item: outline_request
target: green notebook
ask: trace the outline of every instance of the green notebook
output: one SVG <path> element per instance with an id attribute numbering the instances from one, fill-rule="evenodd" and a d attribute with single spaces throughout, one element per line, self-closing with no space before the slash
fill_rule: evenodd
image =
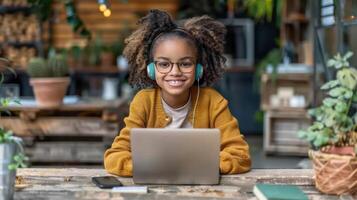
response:
<path id="1" fill-rule="evenodd" d="M 294 185 L 290 185 L 264 184 L 256 184 L 254 187 L 253 192 L 259 200 L 308 200 L 308 198 L 300 188 Z"/>

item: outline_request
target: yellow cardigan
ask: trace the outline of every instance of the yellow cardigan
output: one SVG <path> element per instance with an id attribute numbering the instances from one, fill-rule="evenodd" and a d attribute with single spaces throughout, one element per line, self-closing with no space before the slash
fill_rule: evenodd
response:
<path id="1" fill-rule="evenodd" d="M 194 128 L 219 128 L 221 133 L 220 172 L 223 174 L 241 173 L 249 170 L 251 166 L 249 148 L 243 137 L 240 133 L 237 120 L 232 115 L 229 110 L 227 100 L 223 97 L 215 90 L 208 87 L 201 88 L 196 109 Z M 106 170 L 110 173 L 122 176 L 132 176 L 132 164 L 130 144 L 130 129 L 135 127 L 160 128 L 165 127 L 171 121 L 170 117 L 165 114 L 161 100 L 161 92 L 159 88 L 154 89 L 146 89 L 139 91 L 131 102 L 129 116 L 124 119 L 126 127 L 121 130 L 119 135 L 114 140 L 113 145 L 104 153 L 104 165 Z M 197 94 L 197 87 L 192 87 L 191 92 L 192 107 L 195 105 Z M 191 107 L 189 115 L 189 119 L 192 125 L 193 112 Z"/>

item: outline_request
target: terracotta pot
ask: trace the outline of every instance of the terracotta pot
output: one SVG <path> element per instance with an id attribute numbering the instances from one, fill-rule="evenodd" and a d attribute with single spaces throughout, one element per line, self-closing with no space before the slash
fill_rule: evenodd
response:
<path id="1" fill-rule="evenodd" d="M 338 147 L 333 146 L 329 147 L 321 149 L 321 152 L 330 154 L 347 155 L 356 156 L 356 153 L 354 149 L 354 146 L 348 146 Z"/>
<path id="2" fill-rule="evenodd" d="M 66 77 L 61 77 L 59 78 L 31 78 L 30 80 L 30 84 L 32 85 L 34 92 L 37 104 L 42 107 L 55 107 L 60 106 L 63 102 L 63 98 L 66 94 L 67 88 L 70 82 L 70 78 Z"/>
<path id="3" fill-rule="evenodd" d="M 324 193 L 329 194 L 339 195 L 344 194 L 357 194 L 357 157 L 349 155 L 342 155 L 326 153 L 323 153 L 319 151 L 315 151 L 309 150 L 309 156 L 312 160 L 315 173 L 315 184 L 317 189 Z"/>
<path id="4" fill-rule="evenodd" d="M 105 68 L 112 67 L 114 64 L 113 65 L 114 61 L 114 57 L 113 53 L 109 52 L 105 52 L 103 53 L 102 53 L 100 57 L 101 61 L 101 66 Z"/>

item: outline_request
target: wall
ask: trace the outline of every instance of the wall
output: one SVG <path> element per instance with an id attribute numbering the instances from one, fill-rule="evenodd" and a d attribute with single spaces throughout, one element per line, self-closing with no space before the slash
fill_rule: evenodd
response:
<path id="1" fill-rule="evenodd" d="M 104 41 L 108 43 L 116 40 L 119 36 L 120 30 L 128 24 L 129 27 L 134 28 L 139 17 L 144 15 L 151 9 L 161 9 L 169 12 L 173 16 L 175 16 L 178 7 L 177 0 L 156 0 L 155 2 L 143 0 L 128 0 L 126 4 L 119 0 L 110 0 L 111 8 L 112 13 L 110 17 L 104 17 L 102 13 L 99 10 L 99 6 L 96 0 L 76 0 L 76 9 L 78 14 L 88 29 L 95 35 L 100 33 Z M 70 47 L 75 42 L 81 42 L 84 40 L 77 34 L 73 33 L 71 27 L 67 24 L 64 5 L 61 0 L 54 4 L 54 21 L 52 24 L 52 30 L 53 32 L 52 39 L 54 46 L 59 48 Z"/>

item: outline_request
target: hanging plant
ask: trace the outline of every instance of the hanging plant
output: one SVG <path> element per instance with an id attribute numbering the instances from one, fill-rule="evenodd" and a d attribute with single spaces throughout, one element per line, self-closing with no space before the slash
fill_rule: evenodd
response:
<path id="1" fill-rule="evenodd" d="M 266 19 L 268 22 L 272 22 L 273 18 L 273 15 L 276 15 L 275 24 L 278 28 L 280 26 L 281 20 L 282 1 L 280 0 L 245 0 L 244 3 L 244 7 L 246 8 L 248 15 L 253 17 L 254 19 L 258 21 Z"/>
<path id="2" fill-rule="evenodd" d="M 79 33 L 80 35 L 89 39 L 91 38 L 91 34 L 90 32 L 85 26 L 83 22 L 76 12 L 76 9 L 73 0 L 66 0 L 64 1 L 66 12 L 68 25 L 69 23 L 72 28 L 72 29 L 75 33 Z"/>
<path id="3" fill-rule="evenodd" d="M 81 19 L 78 15 L 76 11 L 75 5 L 73 0 L 62 0 L 65 6 L 66 14 L 66 18 L 68 23 L 71 27 L 73 31 L 73 32 L 78 33 L 82 36 L 85 37 L 89 39 L 91 38 L 91 34 Z M 52 11 L 52 6 L 53 0 L 28 0 L 29 5 L 30 4 L 33 11 L 36 15 L 39 21 L 43 22 L 49 19 L 51 15 Z"/>

